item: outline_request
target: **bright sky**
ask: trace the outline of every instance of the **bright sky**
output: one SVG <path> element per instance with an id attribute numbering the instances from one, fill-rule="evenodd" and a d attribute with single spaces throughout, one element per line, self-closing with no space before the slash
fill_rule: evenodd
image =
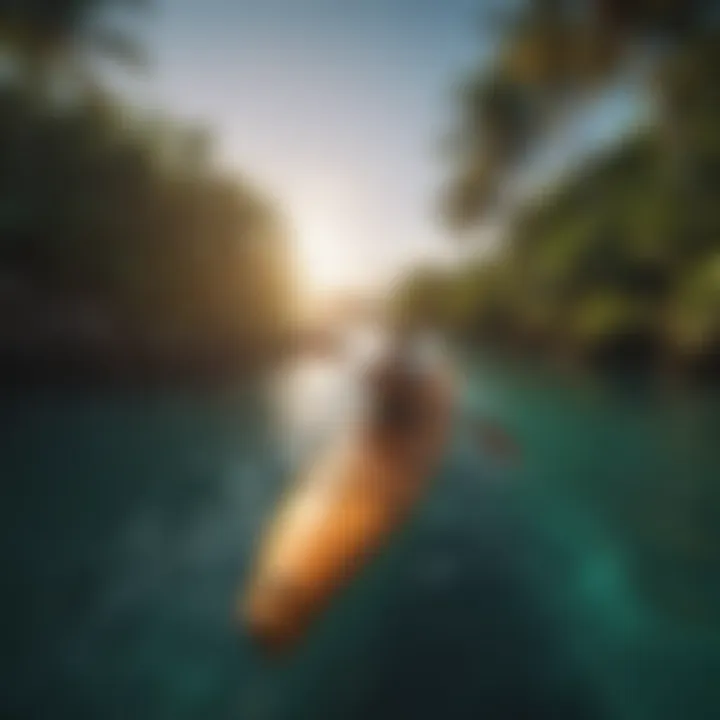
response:
<path id="1" fill-rule="evenodd" d="M 348 285 L 373 286 L 390 281 L 402 269 L 421 259 L 453 257 L 457 246 L 435 217 L 436 198 L 446 170 L 438 146 L 452 124 L 454 83 L 488 50 L 478 30 L 478 12 L 484 0 L 156 0 L 156 9 L 146 41 L 155 58 L 152 72 L 136 89 L 143 104 L 207 124 L 217 137 L 217 158 L 276 195 L 293 225 L 303 276 L 319 290 Z"/>
<path id="2" fill-rule="evenodd" d="M 433 214 L 436 194 L 444 175 L 438 145 L 450 126 L 452 86 L 482 50 L 476 22 L 479 0 L 183 0 L 158 0 L 146 41 L 153 55 L 152 71 L 137 90 L 143 104 L 208 124 L 217 137 L 218 158 L 277 196 L 293 224 L 304 271 L 319 285 L 329 287 L 345 284 L 371 285 L 388 280 L 413 259 L 448 255 L 454 249 Z"/>

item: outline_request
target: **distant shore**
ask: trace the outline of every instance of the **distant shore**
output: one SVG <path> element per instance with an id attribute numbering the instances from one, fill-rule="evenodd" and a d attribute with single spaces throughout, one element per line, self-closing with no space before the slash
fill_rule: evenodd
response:
<path id="1" fill-rule="evenodd" d="M 574 348 L 552 345 L 538 347 L 519 344 L 496 342 L 475 338 L 456 339 L 457 346 L 466 348 L 471 352 L 480 352 L 507 362 L 518 362 L 537 365 L 573 375 L 592 375 L 608 378 L 620 378 L 655 379 L 686 382 L 720 383 L 720 350 L 697 357 L 689 357 L 663 352 L 657 348 L 629 344 L 625 346 L 619 345 L 610 351 L 593 353 Z"/>
<path id="2" fill-rule="evenodd" d="M 69 336 L 48 338 L 32 345 L 0 345 L 0 386 L 22 388 L 47 386 L 119 388 L 216 387 L 247 379 L 295 358 L 308 355 L 325 356 L 334 352 L 333 339 L 297 332 L 274 338 L 243 340 L 229 338 L 213 344 L 199 344 L 196 348 L 165 348 L 147 344 L 83 342 Z"/>
<path id="3" fill-rule="evenodd" d="M 143 387 L 182 386 L 210 386 L 234 382 L 301 354 L 325 354 L 334 352 L 337 338 L 329 327 L 302 327 L 287 320 L 282 326 L 239 328 L 174 328 L 138 313 L 132 318 L 94 297 L 61 290 L 42 289 L 7 273 L 0 276 L 0 385 L 24 387 L 42 385 Z"/>

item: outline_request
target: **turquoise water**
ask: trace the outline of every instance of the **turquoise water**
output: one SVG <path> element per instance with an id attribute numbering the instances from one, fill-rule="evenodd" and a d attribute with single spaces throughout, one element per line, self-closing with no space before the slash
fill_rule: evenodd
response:
<path id="1" fill-rule="evenodd" d="M 126 396 L 47 392 L 4 399 L 1 410 L 0 470 L 5 491 L 0 513 L 2 580 L 0 715 L 5 718 L 203 719 L 508 718 L 702 719 L 720 717 L 720 397 L 715 391 L 653 390 L 631 382 L 613 386 L 476 360 L 469 364 L 461 418 L 445 463 L 428 498 L 380 557 L 342 595 L 303 647 L 279 664 L 265 662 L 231 623 L 231 608 L 263 526 L 295 468 L 336 428 L 352 403 L 340 373 L 292 371 L 281 382 L 206 396 Z M 522 462 L 510 465 L 477 449 L 468 416 L 493 417 L 513 432 L 523 449 Z"/>

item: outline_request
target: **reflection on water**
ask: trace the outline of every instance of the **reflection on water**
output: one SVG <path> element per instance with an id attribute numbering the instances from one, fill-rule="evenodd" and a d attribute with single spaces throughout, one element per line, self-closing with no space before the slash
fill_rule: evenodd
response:
<path id="1" fill-rule="evenodd" d="M 271 383 L 271 396 L 274 413 L 275 428 L 279 437 L 286 443 L 286 450 L 293 461 L 301 461 L 318 448 L 321 443 L 327 439 L 328 430 L 337 430 L 353 421 L 358 415 L 361 401 L 357 371 L 347 363 L 310 359 L 283 370 Z"/>
<path id="2" fill-rule="evenodd" d="M 720 702 L 720 446 L 720 398 L 710 392 L 669 395 L 581 383 L 477 361 L 469 365 L 463 412 L 497 419 L 515 435 L 524 450 L 522 468 L 499 467 L 469 442 L 463 421 L 434 488 L 413 519 L 333 607 L 304 648 L 280 666 L 265 666 L 231 624 L 231 607 L 262 527 L 296 466 L 351 413 L 357 398 L 348 368 L 309 365 L 290 369 L 274 383 L 270 399 L 253 389 L 219 397 L 110 398 L 49 395 L 4 403 L 1 470 L 7 490 L 0 512 L 4 582 L 1 633 L 4 649 L 0 679 L 0 713 L 9 718 L 256 718 L 260 720 L 343 718 L 589 718 L 674 720 L 716 717 Z"/>

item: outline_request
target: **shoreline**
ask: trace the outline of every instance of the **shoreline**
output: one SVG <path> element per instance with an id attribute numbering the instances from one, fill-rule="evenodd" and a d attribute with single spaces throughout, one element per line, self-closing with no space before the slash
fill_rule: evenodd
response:
<path id="1" fill-rule="evenodd" d="M 333 356 L 337 349 L 337 339 L 330 333 L 307 332 L 297 329 L 273 336 L 253 339 L 218 339 L 198 338 L 193 342 L 187 341 L 180 347 L 163 347 L 160 343 L 120 342 L 116 338 L 111 342 L 63 337 L 51 343 L 47 338 L 42 343 L 0 346 L 0 389 L 69 388 L 77 391 L 100 389 L 123 391 L 144 391 L 181 389 L 213 390 L 254 379 L 288 362 L 308 356 L 323 357 Z"/>
<path id="2" fill-rule="evenodd" d="M 258 378 L 267 372 L 308 356 L 323 357 L 333 356 L 332 343 L 327 338 L 305 337 L 298 332 L 271 343 L 249 342 L 197 352 L 152 352 L 146 348 L 125 346 L 119 353 L 105 348 L 62 345 L 31 348 L 0 347 L 0 387 L 3 391 L 43 389 L 102 390 L 114 391 L 215 390 Z M 504 364 L 510 363 L 568 378 L 593 378 L 604 382 L 626 384 L 630 379 L 636 387 L 664 385 L 720 387 L 720 357 L 714 358 L 704 367 L 666 363 L 655 357 L 646 363 L 616 361 L 604 363 L 559 353 L 525 351 L 484 342 L 451 340 L 450 345 L 462 363 L 477 357 Z"/>

